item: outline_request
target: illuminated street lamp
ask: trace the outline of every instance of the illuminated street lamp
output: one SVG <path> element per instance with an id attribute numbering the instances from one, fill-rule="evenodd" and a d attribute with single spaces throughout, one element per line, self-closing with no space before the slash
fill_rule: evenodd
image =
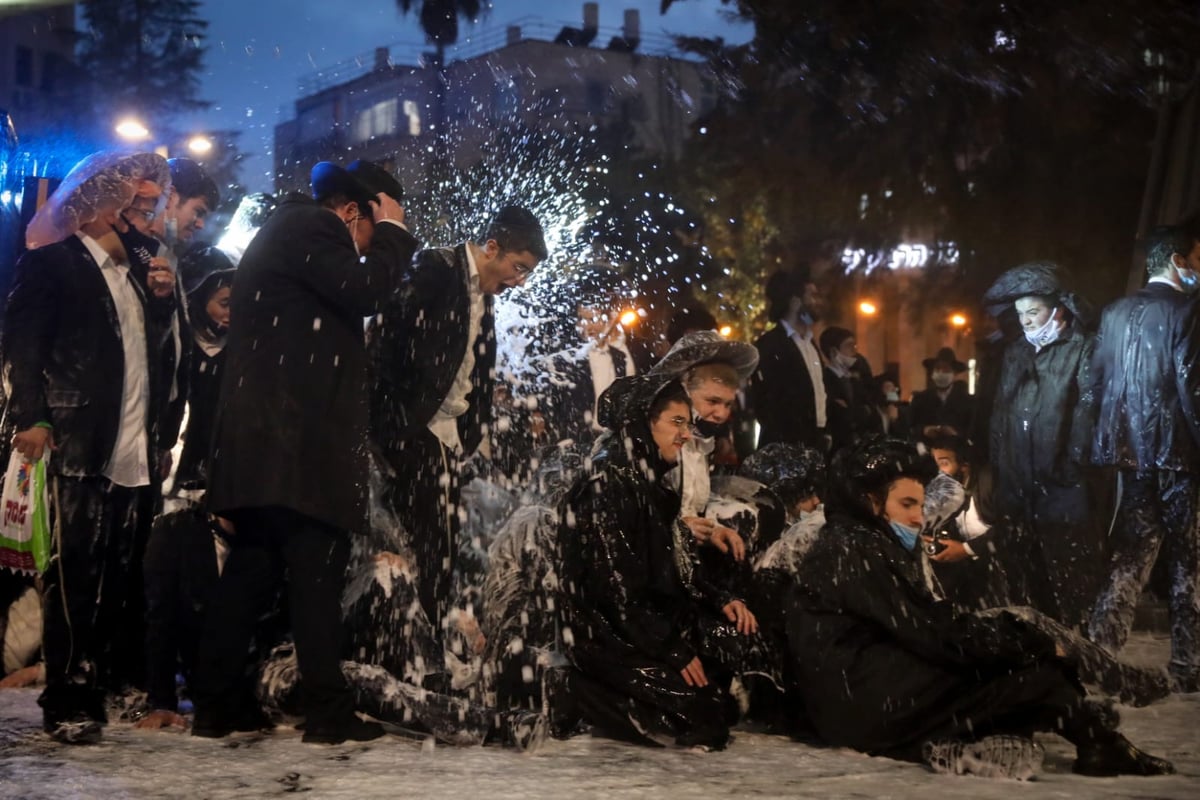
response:
<path id="1" fill-rule="evenodd" d="M 135 118 L 125 118 L 118 123 L 115 128 L 115 132 L 122 138 L 128 141 L 142 141 L 150 137 L 150 132 L 148 128 Z"/>
<path id="2" fill-rule="evenodd" d="M 620 316 L 620 322 L 622 326 L 628 328 L 635 324 L 639 321 L 639 315 L 637 311 L 631 309 L 623 312 Z"/>
<path id="3" fill-rule="evenodd" d="M 732 333 L 732 327 L 729 325 L 724 325 L 719 328 L 718 332 L 721 337 L 725 338 L 729 338 Z"/>
<path id="4" fill-rule="evenodd" d="M 949 320 L 952 326 L 956 328 L 962 328 L 966 326 L 968 322 L 968 320 L 966 316 L 960 313 L 954 313 Z"/>
<path id="5" fill-rule="evenodd" d="M 858 310 L 865 316 L 874 316 L 878 311 L 878 307 L 872 302 L 868 300 L 865 300 L 859 303 Z"/>
<path id="6" fill-rule="evenodd" d="M 199 156 L 204 156 L 211 152 L 214 146 L 212 141 L 209 137 L 202 135 L 197 135 L 190 138 L 187 143 L 188 150 L 194 155 Z"/>

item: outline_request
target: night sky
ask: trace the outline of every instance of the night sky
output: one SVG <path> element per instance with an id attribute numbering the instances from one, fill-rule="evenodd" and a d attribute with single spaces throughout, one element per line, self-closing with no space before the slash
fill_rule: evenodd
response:
<path id="1" fill-rule="evenodd" d="M 180 130 L 242 129 L 241 149 L 251 156 L 243 166 L 240 178 L 250 191 L 270 190 L 272 132 L 276 122 L 290 117 L 301 77 L 378 47 L 406 42 L 418 47 L 424 41 L 414 12 L 402 17 L 394 0 L 204 0 L 201 13 L 209 22 L 209 49 L 201 95 L 214 103 L 211 109 L 175 121 Z M 719 35 L 732 42 L 746 41 L 753 33 L 749 26 L 732 24 L 724 17 L 719 0 L 689 0 L 678 2 L 665 16 L 659 13 L 660 0 L 600 0 L 600 29 L 620 27 L 625 8 L 639 8 L 643 37 L 671 34 Z M 476 25 L 460 24 L 460 38 L 483 37 L 496 42 L 507 26 L 531 16 L 556 28 L 566 25 L 581 26 L 583 0 L 494 0 L 491 10 Z"/>

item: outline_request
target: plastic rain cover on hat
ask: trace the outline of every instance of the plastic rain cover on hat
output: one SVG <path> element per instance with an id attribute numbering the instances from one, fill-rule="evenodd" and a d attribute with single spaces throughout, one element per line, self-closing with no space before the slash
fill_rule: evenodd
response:
<path id="1" fill-rule="evenodd" d="M 170 185 L 170 173 L 166 160 L 155 153 L 125 153 L 105 151 L 90 155 L 75 165 L 31 221 L 26 232 L 26 247 L 33 249 L 63 240 L 97 218 L 104 212 L 129 206 L 142 181 L 155 182 L 165 193 Z"/>
<path id="2" fill-rule="evenodd" d="M 708 363 L 726 363 L 734 369 L 741 381 L 747 380 L 757 367 L 759 356 L 757 349 L 752 344 L 727 340 L 714 331 L 697 331 L 685 335 L 678 340 L 661 360 L 651 368 L 650 372 L 654 374 L 682 376 L 693 367 Z"/>

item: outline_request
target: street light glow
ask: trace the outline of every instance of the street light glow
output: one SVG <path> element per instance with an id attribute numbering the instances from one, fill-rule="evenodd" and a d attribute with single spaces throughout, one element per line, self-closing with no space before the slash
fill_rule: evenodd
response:
<path id="1" fill-rule="evenodd" d="M 150 131 L 139 121 L 133 118 L 128 118 L 119 122 L 115 128 L 115 132 L 124 139 L 132 141 L 140 141 L 150 137 Z"/>
<path id="2" fill-rule="evenodd" d="M 188 140 L 187 146 L 189 151 L 195 155 L 201 156 L 210 152 L 213 148 L 213 143 L 211 139 L 206 136 L 201 135 L 197 135 Z"/>
<path id="3" fill-rule="evenodd" d="M 873 302 L 866 300 L 859 303 L 859 311 L 866 316 L 872 316 L 876 314 L 878 310 L 877 306 Z"/>
<path id="4" fill-rule="evenodd" d="M 719 328 L 718 332 L 721 337 L 725 338 L 729 338 L 732 333 L 732 327 L 729 325 L 724 325 Z"/>
<path id="5" fill-rule="evenodd" d="M 623 312 L 620 317 L 620 323 L 627 328 L 635 324 L 639 321 L 639 316 L 637 311 L 631 309 Z"/>
<path id="6" fill-rule="evenodd" d="M 960 313 L 955 313 L 950 317 L 950 321 L 953 326 L 957 328 L 962 328 L 967 324 L 968 320 L 966 316 Z"/>

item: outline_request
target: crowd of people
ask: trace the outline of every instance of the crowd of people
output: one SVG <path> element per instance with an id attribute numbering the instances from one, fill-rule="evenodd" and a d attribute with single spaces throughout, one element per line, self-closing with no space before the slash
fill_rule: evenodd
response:
<path id="1" fill-rule="evenodd" d="M 930 384 L 902 403 L 898 376 L 872 373 L 850 330 L 825 323 L 821 286 L 802 268 L 780 270 L 765 287 L 772 327 L 753 344 L 723 339 L 707 311 L 687 306 L 673 316 L 665 354 L 627 337 L 619 321 L 628 286 L 612 267 L 579 267 L 563 278 L 574 314 L 543 331 L 563 341 L 530 356 L 534 380 L 514 382 L 498 362 L 497 295 L 524 284 L 549 254 L 541 224 L 525 207 L 502 206 L 475 239 L 423 251 L 406 225 L 402 187 L 384 167 L 367 161 L 314 166 L 310 195 L 255 199 L 241 212 L 258 231 L 246 244 L 191 242 L 220 197 L 201 167 L 186 159 L 100 154 L 78 164 L 32 222 L 3 320 L 6 421 L 13 448 L 28 460 L 48 459 L 54 539 L 50 567 L 36 580 L 5 577 L 5 601 L 27 592 L 41 596 L 44 731 L 60 743 L 96 743 L 114 713 L 146 729 L 184 728 L 214 739 L 302 719 L 304 741 L 326 745 L 412 731 L 460 744 L 492 742 L 526 749 L 585 730 L 642 744 L 722 749 L 742 721 L 815 742 L 922 762 L 939 771 L 1028 778 L 1043 755 L 1033 733 L 1051 730 L 1075 744 L 1079 774 L 1166 774 L 1173 768 L 1124 739 L 1112 701 L 1141 705 L 1200 688 L 1196 583 L 1200 564 L 1199 229 L 1189 223 L 1154 230 L 1146 240 L 1147 286 L 1095 315 L 1057 264 L 1027 263 L 1002 274 L 983 299 L 1000 331 L 970 393 L 957 355 L 946 347 L 925 361 Z M 1117 659 L 1156 562 L 1166 569 L 1173 646 L 1167 669 L 1134 667 Z"/>

